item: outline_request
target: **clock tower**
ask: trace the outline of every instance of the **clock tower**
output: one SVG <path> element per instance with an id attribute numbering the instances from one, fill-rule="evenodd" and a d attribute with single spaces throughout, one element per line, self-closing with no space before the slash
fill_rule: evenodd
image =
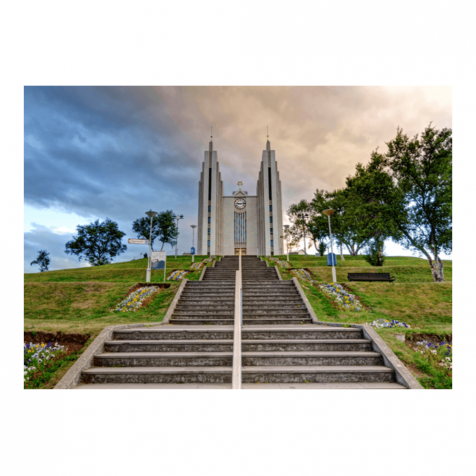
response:
<path id="1" fill-rule="evenodd" d="M 263 154 L 257 185 L 256 195 L 249 195 L 247 191 L 242 190 L 243 183 L 240 179 L 237 183 L 239 189 L 227 196 L 223 194 L 223 184 L 217 158 L 217 152 L 213 150 L 213 144 L 210 140 L 209 149 L 205 154 L 199 185 L 198 238 L 197 255 L 231 255 L 240 253 L 251 255 L 271 255 L 283 254 L 282 239 L 282 222 L 281 185 L 275 157 L 275 151 L 270 150 L 270 143 L 268 139 L 266 149 Z"/>

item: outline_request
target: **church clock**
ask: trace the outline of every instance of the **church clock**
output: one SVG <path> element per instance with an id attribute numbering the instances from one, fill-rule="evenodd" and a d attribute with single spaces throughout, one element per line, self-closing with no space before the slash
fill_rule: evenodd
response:
<path id="1" fill-rule="evenodd" d="M 240 210 L 243 210 L 246 206 L 246 201 L 242 198 L 238 199 L 236 199 L 234 203 L 236 208 Z"/>

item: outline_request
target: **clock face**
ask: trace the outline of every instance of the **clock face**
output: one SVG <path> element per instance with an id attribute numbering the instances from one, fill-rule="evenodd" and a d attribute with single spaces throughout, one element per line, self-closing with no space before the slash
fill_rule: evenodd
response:
<path id="1" fill-rule="evenodd" d="M 241 210 L 245 208 L 246 204 L 246 201 L 244 199 L 240 198 L 235 200 L 235 206 L 236 208 Z"/>

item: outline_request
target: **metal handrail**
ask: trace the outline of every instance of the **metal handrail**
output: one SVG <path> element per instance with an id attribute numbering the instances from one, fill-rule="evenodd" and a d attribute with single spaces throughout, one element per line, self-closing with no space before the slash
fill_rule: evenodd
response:
<path id="1" fill-rule="evenodd" d="M 242 310 L 241 278 L 241 270 L 236 270 L 235 289 L 235 300 L 234 323 L 233 359 L 232 378 L 232 389 L 241 389 L 242 377 L 242 364 L 241 341 L 241 332 Z"/>
<path id="2" fill-rule="evenodd" d="M 235 287 L 235 296 L 234 319 L 234 330 L 233 353 L 232 384 L 232 389 L 241 389 L 242 381 L 242 366 L 241 331 L 243 317 L 242 304 L 242 278 L 241 255 L 241 249 L 239 255 L 239 268 L 236 272 Z"/>

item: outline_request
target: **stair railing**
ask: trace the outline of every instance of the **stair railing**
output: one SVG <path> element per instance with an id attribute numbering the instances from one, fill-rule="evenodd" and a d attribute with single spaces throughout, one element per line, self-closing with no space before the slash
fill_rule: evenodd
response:
<path id="1" fill-rule="evenodd" d="M 242 283 L 241 260 L 241 251 L 240 249 L 239 262 L 239 269 L 236 271 L 235 288 L 234 324 L 233 360 L 232 377 L 232 389 L 241 389 L 242 379 L 242 355 L 241 342 L 242 312 Z"/>

